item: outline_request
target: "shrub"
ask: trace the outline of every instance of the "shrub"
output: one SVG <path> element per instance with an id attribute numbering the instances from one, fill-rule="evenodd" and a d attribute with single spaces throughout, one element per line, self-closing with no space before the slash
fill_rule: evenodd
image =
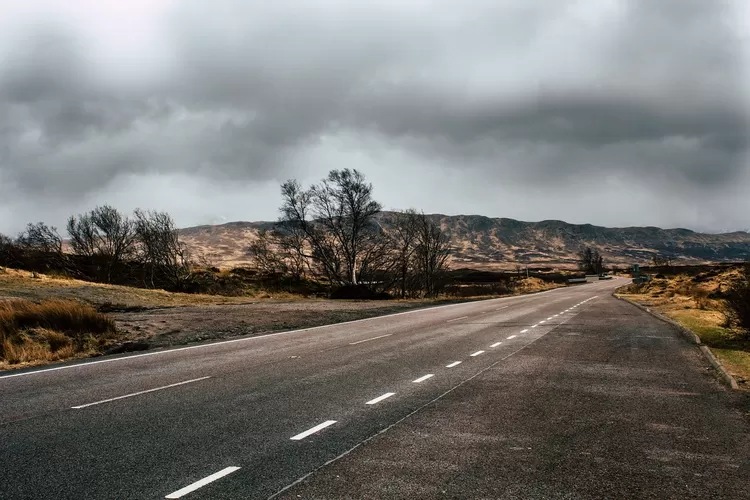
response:
<path id="1" fill-rule="evenodd" d="M 726 294 L 726 302 L 727 308 L 726 315 L 730 323 L 744 331 L 744 336 L 750 336 L 750 265 L 747 265 L 740 274 L 739 278 L 732 283 Z"/>
<path id="2" fill-rule="evenodd" d="M 12 363 L 42 359 L 59 359 L 84 350 L 88 339 L 92 337 L 102 337 L 115 332 L 115 324 L 109 317 L 95 310 L 92 306 L 71 300 L 49 300 L 37 304 L 26 300 L 9 300 L 0 302 L 0 359 Z"/>

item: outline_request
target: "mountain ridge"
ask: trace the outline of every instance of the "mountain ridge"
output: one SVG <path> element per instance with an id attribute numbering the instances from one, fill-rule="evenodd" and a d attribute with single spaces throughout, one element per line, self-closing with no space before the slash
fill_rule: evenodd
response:
<path id="1" fill-rule="evenodd" d="M 530 264 L 549 267 L 571 267 L 575 265 L 575 254 L 582 245 L 599 247 L 609 264 L 628 265 L 635 263 L 645 264 L 655 255 L 662 255 L 687 264 L 750 260 L 750 233 L 743 231 L 724 233 L 702 233 L 686 228 L 674 228 L 664 229 L 654 226 L 607 227 L 590 224 L 574 224 L 555 219 L 531 222 L 508 218 L 477 215 L 460 215 L 426 214 L 430 219 L 440 225 L 451 241 L 452 252 L 451 267 L 506 268 Z M 180 229 L 180 235 L 194 253 L 212 256 L 220 267 L 251 264 L 245 249 L 261 229 L 271 230 L 277 223 L 269 221 L 236 221 L 215 225 L 203 225 Z M 385 211 L 378 214 L 376 220 L 386 232 L 393 223 L 395 212 Z"/>

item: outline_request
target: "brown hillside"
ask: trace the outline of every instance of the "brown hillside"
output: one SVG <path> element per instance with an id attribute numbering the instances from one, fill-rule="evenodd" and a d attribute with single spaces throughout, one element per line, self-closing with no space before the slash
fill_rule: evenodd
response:
<path id="1" fill-rule="evenodd" d="M 504 218 L 492 218 L 474 215 L 447 216 L 437 214 L 429 216 L 450 236 L 453 249 L 451 267 L 494 268 L 512 268 L 519 264 L 569 268 L 575 265 L 575 254 L 582 245 L 596 246 L 601 250 L 609 264 L 628 265 L 636 262 L 647 263 L 654 254 L 668 255 L 683 264 L 750 260 L 750 234 L 743 232 L 720 234 L 697 233 L 686 229 L 662 229 L 655 227 L 608 228 L 587 224 L 579 225 L 558 221 L 525 222 Z M 181 236 L 188 245 L 194 256 L 204 256 L 217 267 L 230 267 L 251 264 L 245 250 L 260 229 L 273 229 L 275 222 L 233 222 L 224 225 L 191 227 L 181 230 Z M 393 212 L 382 212 L 377 220 L 387 232 L 393 220 Z"/>

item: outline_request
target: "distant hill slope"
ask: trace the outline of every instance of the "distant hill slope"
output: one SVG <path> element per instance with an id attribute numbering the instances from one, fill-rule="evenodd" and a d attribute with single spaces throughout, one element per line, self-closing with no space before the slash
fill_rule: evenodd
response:
<path id="1" fill-rule="evenodd" d="M 525 222 L 504 218 L 492 218 L 476 215 L 447 216 L 435 214 L 430 216 L 450 236 L 453 251 L 451 267 L 500 268 L 512 268 L 519 263 L 555 267 L 569 267 L 575 265 L 575 254 L 582 245 L 598 246 L 609 264 L 628 265 L 635 262 L 646 263 L 657 253 L 670 256 L 677 261 L 685 263 L 750 260 L 750 233 L 742 232 L 719 234 L 704 234 L 685 229 L 662 229 L 655 227 L 608 228 L 587 224 L 579 225 L 553 220 L 537 222 Z M 233 222 L 221 225 L 192 227 L 180 230 L 181 236 L 195 255 L 205 255 L 217 266 L 226 267 L 250 264 L 245 250 L 260 229 L 273 229 L 275 222 Z M 394 214 L 390 212 L 382 212 L 377 219 L 386 232 L 391 226 Z"/>

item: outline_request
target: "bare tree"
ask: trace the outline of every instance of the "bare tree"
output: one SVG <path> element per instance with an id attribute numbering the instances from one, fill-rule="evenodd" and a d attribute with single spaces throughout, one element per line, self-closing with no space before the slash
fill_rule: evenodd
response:
<path id="1" fill-rule="evenodd" d="M 74 254 L 91 257 L 97 254 L 97 248 L 98 234 L 92 219 L 89 214 L 84 214 L 77 216 L 70 216 L 67 223 L 67 230 L 70 237 L 70 244 Z"/>
<path id="2" fill-rule="evenodd" d="M 601 274 L 604 268 L 603 263 L 603 257 L 598 250 L 587 246 L 582 248 L 578 253 L 578 265 L 580 269 L 588 274 Z"/>
<path id="3" fill-rule="evenodd" d="M 409 284 L 413 275 L 414 254 L 416 250 L 419 236 L 421 216 L 415 209 L 409 209 L 402 212 L 396 212 L 391 231 L 391 239 L 392 243 L 400 297 L 405 298 L 410 287 Z"/>
<path id="4" fill-rule="evenodd" d="M 36 223 L 29 223 L 24 231 L 17 238 L 16 243 L 25 251 L 37 252 L 47 254 L 62 255 L 62 239 L 55 227 L 48 226 L 42 222 Z"/>
<path id="5" fill-rule="evenodd" d="M 105 263 L 106 281 L 111 283 L 113 270 L 135 255 L 135 236 L 133 222 L 113 207 L 108 205 L 95 207 L 90 213 L 70 217 L 67 224 L 68 232 L 71 238 L 71 243 L 74 253 L 90 257 L 98 256 L 104 259 Z"/>
<path id="6" fill-rule="evenodd" d="M 5 266 L 12 267 L 20 264 L 20 249 L 13 239 L 1 233 L 0 234 L 0 265 Z"/>
<path id="7" fill-rule="evenodd" d="M 133 222 L 113 207 L 108 205 L 103 205 L 92 210 L 90 214 L 93 224 L 97 230 L 98 241 L 97 246 L 98 254 L 108 257 L 113 264 L 117 264 L 122 262 L 127 258 L 133 256 L 135 249 L 135 235 Z"/>
<path id="8" fill-rule="evenodd" d="M 447 260 L 450 254 L 449 239 L 439 226 L 433 222 L 425 214 L 420 214 L 418 237 L 415 253 L 415 268 L 422 284 L 422 288 L 427 296 L 432 297 L 437 296 L 439 279 L 447 267 Z"/>
<path id="9" fill-rule="evenodd" d="M 264 230 L 260 230 L 256 239 L 247 247 L 247 253 L 253 260 L 257 270 L 261 275 L 268 276 L 287 275 L 288 268 L 280 248 L 277 240 L 271 232 Z"/>
<path id="10" fill-rule="evenodd" d="M 190 261 L 186 246 L 179 239 L 178 231 L 172 218 L 167 212 L 147 211 L 136 209 L 134 213 L 135 218 L 133 225 L 134 237 L 137 242 L 140 260 L 146 265 L 149 275 L 150 286 L 155 287 L 155 279 L 160 278 L 166 281 L 171 288 L 181 289 L 191 276 Z"/>
<path id="11" fill-rule="evenodd" d="M 297 232 L 285 233 L 279 230 L 275 230 L 272 234 L 281 253 L 286 263 L 288 272 L 294 280 L 302 280 L 310 269 L 310 259 L 307 258 L 305 250 L 306 248 L 306 242 L 301 233 Z"/>
<path id="12" fill-rule="evenodd" d="M 305 191 L 295 179 L 282 184 L 281 226 L 284 233 L 303 240 L 309 250 L 305 255 L 319 265 L 330 281 L 342 284 L 358 284 L 359 268 L 365 263 L 364 257 L 371 256 L 378 229 L 372 218 L 381 211 L 381 205 L 372 199 L 372 185 L 366 182 L 363 174 L 356 170 L 345 169 L 331 171 L 325 180 Z"/>

